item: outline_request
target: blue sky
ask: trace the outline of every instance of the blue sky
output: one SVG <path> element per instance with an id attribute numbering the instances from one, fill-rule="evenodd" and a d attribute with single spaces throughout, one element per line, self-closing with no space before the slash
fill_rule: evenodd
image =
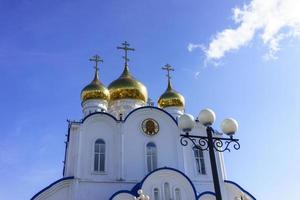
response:
<path id="1" fill-rule="evenodd" d="M 219 128 L 221 120 L 226 117 L 233 117 L 238 120 L 240 127 L 237 137 L 241 140 L 241 150 L 225 154 L 227 171 L 229 179 L 235 181 L 260 199 L 290 199 L 300 195 L 299 188 L 299 175 L 300 152 L 298 143 L 299 137 L 300 96 L 299 61 L 300 42 L 298 38 L 300 18 L 275 5 L 282 15 L 274 15 L 272 1 L 249 0 L 245 1 L 221 1 L 217 0 L 201 1 L 190 0 L 180 1 L 171 0 L 161 1 L 111 1 L 81 0 L 73 1 L 1 0 L 0 5 L 0 73 L 1 105 L 0 175 L 4 181 L 0 182 L 0 196 L 4 199 L 17 200 L 28 199 L 41 189 L 62 176 L 65 135 L 67 131 L 66 119 L 81 120 L 80 91 L 93 77 L 93 66 L 87 59 L 97 53 L 105 60 L 100 69 L 101 80 L 107 85 L 119 76 L 122 70 L 122 53 L 115 48 L 126 39 L 137 50 L 130 54 L 130 69 L 135 76 L 147 86 L 150 97 L 156 101 L 166 87 L 166 78 L 160 67 L 168 63 L 177 69 L 173 74 L 173 86 L 184 95 L 187 103 L 186 111 L 196 116 L 202 108 L 210 107 L 215 111 L 217 116 L 215 127 Z M 289 8 L 297 7 L 294 0 L 286 0 Z M 266 19 L 273 19 L 280 24 L 272 23 Z M 261 2 L 270 2 L 262 6 Z M 261 13 L 269 14 L 266 18 Z"/>

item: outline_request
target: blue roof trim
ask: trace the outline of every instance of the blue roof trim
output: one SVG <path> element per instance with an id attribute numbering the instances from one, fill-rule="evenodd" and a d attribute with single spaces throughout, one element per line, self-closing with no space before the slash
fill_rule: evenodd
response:
<path id="1" fill-rule="evenodd" d="M 203 196 L 205 195 L 209 195 L 216 196 L 214 192 L 208 191 L 206 191 L 204 192 L 199 195 L 198 195 L 197 199 L 198 199 Z"/>
<path id="2" fill-rule="evenodd" d="M 193 189 L 196 200 L 198 198 L 197 193 L 194 185 L 190 179 L 189 177 L 188 177 L 182 172 L 174 168 L 166 167 L 162 167 L 164 168 L 159 168 L 151 172 L 145 176 L 141 182 L 136 184 L 132 189 L 131 191 L 126 190 L 122 190 L 115 193 L 112 196 L 109 200 L 111 200 L 116 196 L 121 193 L 128 193 L 134 196 L 137 196 L 137 191 L 141 188 L 142 188 L 144 182 L 149 176 L 158 171 L 163 170 L 169 170 L 177 172 L 184 176 L 189 182 L 191 185 Z"/>
<path id="3" fill-rule="evenodd" d="M 243 188 L 238 184 L 232 181 L 226 180 L 223 181 L 226 183 L 227 183 L 235 185 L 237 187 L 252 198 L 254 200 L 256 200 L 256 198 L 251 194 Z"/>
<path id="4" fill-rule="evenodd" d="M 65 162 L 66 164 L 67 150 L 69 141 L 70 133 L 71 124 L 72 123 L 68 122 L 68 128 L 67 141 L 65 143 L 65 150 L 64 154 L 63 169 L 63 177 L 65 174 L 66 167 L 65 164 L 66 166 Z"/>
<path id="5" fill-rule="evenodd" d="M 174 121 L 176 125 L 178 125 L 177 121 L 171 114 L 164 110 L 160 108 L 152 106 L 142 106 L 144 107 L 140 107 L 135 109 L 128 113 L 124 120 L 125 121 L 127 120 L 130 115 L 139 110 L 144 109 L 153 109 L 161 111 L 166 114 Z"/>
<path id="6" fill-rule="evenodd" d="M 101 115 L 105 115 L 110 117 L 116 121 L 120 121 L 117 119 L 112 115 L 106 112 L 96 112 L 92 113 L 84 117 L 81 121 L 83 124 L 85 120 L 94 115 L 100 114 Z"/>
<path id="7" fill-rule="evenodd" d="M 47 190 L 56 184 L 63 181 L 67 180 L 74 179 L 74 176 L 69 176 L 71 177 L 65 177 L 58 180 L 52 183 L 37 193 L 30 199 L 33 200 L 39 195 Z"/>
<path id="8" fill-rule="evenodd" d="M 166 114 L 174 121 L 177 126 L 178 124 L 177 120 L 171 115 L 171 114 L 164 110 L 160 108 L 152 106 L 142 106 L 144 107 L 140 107 L 135 109 L 128 113 L 124 120 L 122 121 L 124 122 L 128 119 L 130 115 L 139 110 L 144 109 L 153 109 L 158 110 Z M 92 113 L 84 117 L 81 121 L 82 124 L 87 118 L 88 118 L 92 116 L 97 114 L 101 114 L 106 115 L 110 117 L 116 121 L 118 122 L 121 120 L 119 120 L 114 116 L 109 113 L 105 112 L 95 112 L 93 113 Z"/>

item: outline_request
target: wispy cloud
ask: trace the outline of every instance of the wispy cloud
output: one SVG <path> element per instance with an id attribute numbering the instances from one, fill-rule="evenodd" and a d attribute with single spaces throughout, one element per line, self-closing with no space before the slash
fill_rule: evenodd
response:
<path id="1" fill-rule="evenodd" d="M 196 44 L 190 43 L 187 50 L 191 51 L 197 48 L 201 49 L 205 52 L 206 60 L 215 61 L 219 60 L 225 56 L 225 54 L 233 50 L 237 50 L 243 46 L 245 46 L 250 43 L 257 34 L 260 37 L 264 45 L 266 45 L 268 49 L 267 53 L 266 53 L 263 58 L 270 59 L 276 58 L 276 54 L 280 49 L 280 41 L 289 38 L 294 38 L 300 36 L 300 11 L 299 13 L 300 4 L 300 0 L 251 0 L 251 2 L 241 7 L 237 7 L 233 9 L 233 15 L 232 17 L 237 26 L 236 28 L 228 28 L 216 34 L 212 39 L 208 45 L 204 46 L 201 44 Z"/>

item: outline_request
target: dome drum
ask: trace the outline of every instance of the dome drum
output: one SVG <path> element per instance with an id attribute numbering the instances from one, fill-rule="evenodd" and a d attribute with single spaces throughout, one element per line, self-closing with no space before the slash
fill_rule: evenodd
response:
<path id="1" fill-rule="evenodd" d="M 85 101 L 82 104 L 84 116 L 86 116 L 92 113 L 97 112 L 106 112 L 108 107 L 108 102 L 106 100 L 96 99 L 89 99 Z"/>

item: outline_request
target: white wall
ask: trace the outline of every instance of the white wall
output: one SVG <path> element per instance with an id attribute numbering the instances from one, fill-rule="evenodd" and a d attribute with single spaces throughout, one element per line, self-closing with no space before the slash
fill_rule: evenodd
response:
<path id="1" fill-rule="evenodd" d="M 82 123 L 73 123 L 70 130 L 70 140 L 68 145 L 67 152 L 65 176 L 74 176 L 78 180 L 78 184 L 74 190 L 76 198 L 80 197 L 88 200 L 107 199 L 114 193 L 122 189 L 130 190 L 138 182 L 139 182 L 148 174 L 146 166 L 146 143 L 153 142 L 157 145 L 158 159 L 158 168 L 167 166 L 177 169 L 185 173 L 193 182 L 198 193 L 206 191 L 214 191 L 213 187 L 209 157 L 208 151 L 204 152 L 206 168 L 206 175 L 197 174 L 194 155 L 191 144 L 185 147 L 180 144 L 180 136 L 181 132 L 172 118 L 161 110 L 150 108 L 136 110 L 123 122 L 116 121 L 111 117 L 104 114 L 95 114 L 90 116 Z M 106 172 L 101 174 L 93 172 L 94 146 L 94 142 L 101 137 L 106 143 Z M 154 118 L 159 124 L 160 129 L 157 135 L 153 136 L 149 136 L 143 133 L 141 126 L 142 121 L 148 118 Z M 225 170 L 218 154 L 215 155 L 218 163 L 218 169 L 220 177 L 220 182 L 223 183 L 223 178 Z M 197 135 L 206 135 L 205 128 L 198 123 L 191 133 Z M 223 194 L 227 193 L 222 183 L 221 187 Z"/>

